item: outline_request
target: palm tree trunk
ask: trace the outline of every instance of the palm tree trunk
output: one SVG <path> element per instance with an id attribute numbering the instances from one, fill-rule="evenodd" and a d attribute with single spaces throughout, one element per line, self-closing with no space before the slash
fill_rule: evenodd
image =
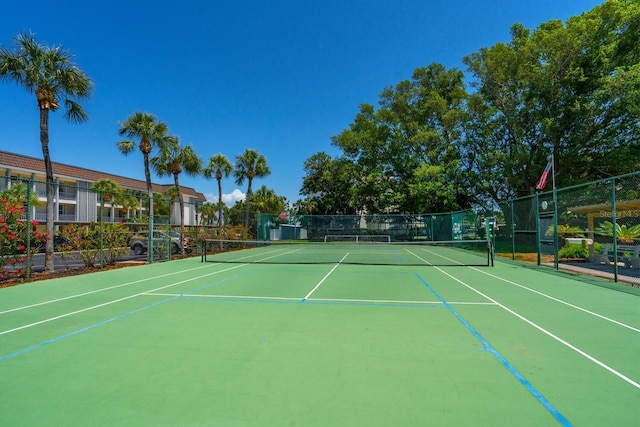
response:
<path id="1" fill-rule="evenodd" d="M 219 193 L 218 204 L 219 211 L 218 214 L 218 238 L 222 240 L 222 194 L 221 181 L 221 177 L 217 179 Z"/>
<path id="2" fill-rule="evenodd" d="M 181 189 L 179 183 L 178 174 L 174 174 L 174 184 L 177 190 L 178 198 L 180 209 L 180 244 L 181 254 L 183 255 L 185 254 L 185 250 L 183 242 L 184 238 L 184 202 L 182 196 Z"/>
<path id="3" fill-rule="evenodd" d="M 220 175 L 217 179 L 219 193 L 218 204 L 218 239 L 220 239 L 219 246 L 221 252 L 223 248 L 222 235 L 222 213 L 223 209 L 222 200 L 221 176 Z"/>
<path id="4" fill-rule="evenodd" d="M 54 191 L 55 193 L 53 173 L 48 145 L 49 141 L 48 130 L 48 109 L 42 108 L 40 111 L 40 138 L 45 166 L 46 182 L 46 229 L 48 234 L 48 238 L 45 247 L 45 263 L 44 267 L 46 272 L 54 272 L 53 252 L 54 248 L 53 243 L 54 213 Z"/>
<path id="5" fill-rule="evenodd" d="M 149 160 L 148 153 L 143 153 L 144 161 L 145 175 L 147 191 L 149 202 L 149 207 L 148 214 L 149 212 L 148 229 L 148 251 L 147 249 L 148 257 L 148 262 L 151 263 L 153 262 L 153 247 L 154 211 L 153 194 L 149 164 Z"/>
<path id="6" fill-rule="evenodd" d="M 245 203 L 245 219 L 244 224 L 245 230 L 248 234 L 249 219 L 250 203 L 252 180 L 250 177 L 248 180 L 248 186 Z"/>

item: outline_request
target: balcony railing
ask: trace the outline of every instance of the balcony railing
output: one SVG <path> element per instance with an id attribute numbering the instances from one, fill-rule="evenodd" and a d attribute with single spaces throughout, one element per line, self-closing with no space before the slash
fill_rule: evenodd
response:
<path id="1" fill-rule="evenodd" d="M 66 200 L 70 201 L 72 200 L 76 200 L 77 196 L 76 193 L 68 192 L 60 192 L 59 195 L 60 200 Z"/>
<path id="2" fill-rule="evenodd" d="M 75 214 L 59 214 L 57 217 L 57 221 L 72 222 L 78 221 Z M 101 219 L 105 223 L 113 223 L 124 222 L 127 218 L 120 216 L 112 217 L 114 218 L 105 216 Z M 36 212 L 32 219 L 37 221 L 42 222 L 46 221 L 46 213 L 42 212 Z M 25 214 L 20 217 L 24 222 L 27 218 L 26 214 Z"/>
<path id="3" fill-rule="evenodd" d="M 77 200 L 77 193 L 74 191 L 67 190 L 62 188 L 58 190 L 58 195 L 60 200 Z M 36 184 L 36 188 L 35 190 L 38 196 L 42 198 L 46 198 L 46 186 L 43 184 Z"/>

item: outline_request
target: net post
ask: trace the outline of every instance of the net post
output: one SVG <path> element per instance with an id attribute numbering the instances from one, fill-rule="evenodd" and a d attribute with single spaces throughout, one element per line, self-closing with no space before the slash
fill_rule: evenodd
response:
<path id="1" fill-rule="evenodd" d="M 494 256 L 495 248 L 494 244 L 495 240 L 496 217 L 485 217 L 485 230 L 487 238 L 487 258 L 488 256 L 487 262 L 489 266 L 494 267 Z"/>

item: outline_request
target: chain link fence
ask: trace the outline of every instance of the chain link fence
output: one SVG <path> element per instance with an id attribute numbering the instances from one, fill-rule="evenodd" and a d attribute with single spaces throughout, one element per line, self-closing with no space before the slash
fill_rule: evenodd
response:
<path id="1" fill-rule="evenodd" d="M 53 264 L 56 271 L 90 267 L 102 269 L 120 263 L 149 262 L 165 261 L 193 253 L 198 247 L 197 242 L 199 234 L 205 234 L 213 226 L 204 224 L 197 204 L 184 202 L 182 211 L 177 200 L 154 194 L 153 203 L 154 215 L 149 217 L 150 205 L 148 196 L 140 192 L 119 191 L 115 192 L 91 188 L 87 185 L 66 185 L 59 182 L 53 183 L 54 202 L 52 207 L 54 230 L 51 236 L 46 234 L 47 209 L 46 198 L 46 183 L 32 180 L 13 180 L 8 183 L 3 182 L 0 186 L 3 196 L 1 221 L 5 226 L 4 241 L 0 250 L 0 284 L 11 279 L 30 279 L 32 274 L 44 271 L 46 241 L 51 239 L 54 249 Z"/>
<path id="2" fill-rule="evenodd" d="M 321 240 L 328 235 L 385 235 L 392 241 L 444 241 L 486 239 L 483 214 L 473 210 L 448 213 L 388 215 L 295 215 L 284 212 L 279 215 L 252 213 L 250 227 L 219 225 L 212 215 L 200 214 L 198 205 L 186 203 L 181 228 L 180 207 L 176 200 L 154 195 L 154 217 L 149 217 L 149 201 L 146 194 L 101 191 L 92 188 L 54 183 L 54 236 L 48 236 L 54 243 L 56 268 L 72 268 L 73 262 L 100 267 L 132 259 L 150 262 L 169 260 L 185 252 L 198 252 L 198 240 L 213 238 L 231 239 L 286 240 L 296 239 Z M 541 266 L 571 270 L 640 286 L 640 172 L 576 186 L 548 191 L 500 203 L 496 212 L 498 227 L 495 231 L 495 253 L 510 260 L 534 263 Z M 17 237 L 25 244 L 11 245 L 5 242 L 0 253 L 1 280 L 16 272 L 13 276 L 29 277 L 30 272 L 41 270 L 43 245 L 35 236 L 44 232 L 47 215 L 45 182 L 21 181 L 10 183 L 24 185 L 24 193 L 16 202 L 3 201 L 5 206 L 13 205 L 21 210 L 20 222 L 38 224 L 32 227 L 14 224 Z M 5 226 L 10 215 L 5 208 L 3 219 Z M 8 227 L 4 237 L 12 235 Z"/>
<path id="3" fill-rule="evenodd" d="M 496 233 L 496 249 L 497 253 L 515 260 L 534 262 L 540 265 L 598 276 L 640 286 L 640 172 L 570 187 L 543 192 L 527 197 L 511 200 L 500 204 L 501 229 Z"/>

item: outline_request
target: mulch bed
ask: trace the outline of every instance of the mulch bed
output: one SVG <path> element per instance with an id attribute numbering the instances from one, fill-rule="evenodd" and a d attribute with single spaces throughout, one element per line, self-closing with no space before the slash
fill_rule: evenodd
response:
<path id="1" fill-rule="evenodd" d="M 101 270 L 99 266 L 89 267 L 83 267 L 62 269 L 56 270 L 53 272 L 32 272 L 30 278 L 30 282 L 40 281 L 57 278 L 74 276 L 96 272 L 100 271 L 116 269 L 137 266 L 146 264 L 146 261 L 125 261 L 123 262 L 118 262 L 113 265 L 104 265 Z M 18 278 L 13 278 L 1 281 L 0 284 L 0 288 L 4 288 L 27 283 L 26 278 L 22 277 Z M 190 255 L 173 255 L 172 260 L 191 257 Z"/>

